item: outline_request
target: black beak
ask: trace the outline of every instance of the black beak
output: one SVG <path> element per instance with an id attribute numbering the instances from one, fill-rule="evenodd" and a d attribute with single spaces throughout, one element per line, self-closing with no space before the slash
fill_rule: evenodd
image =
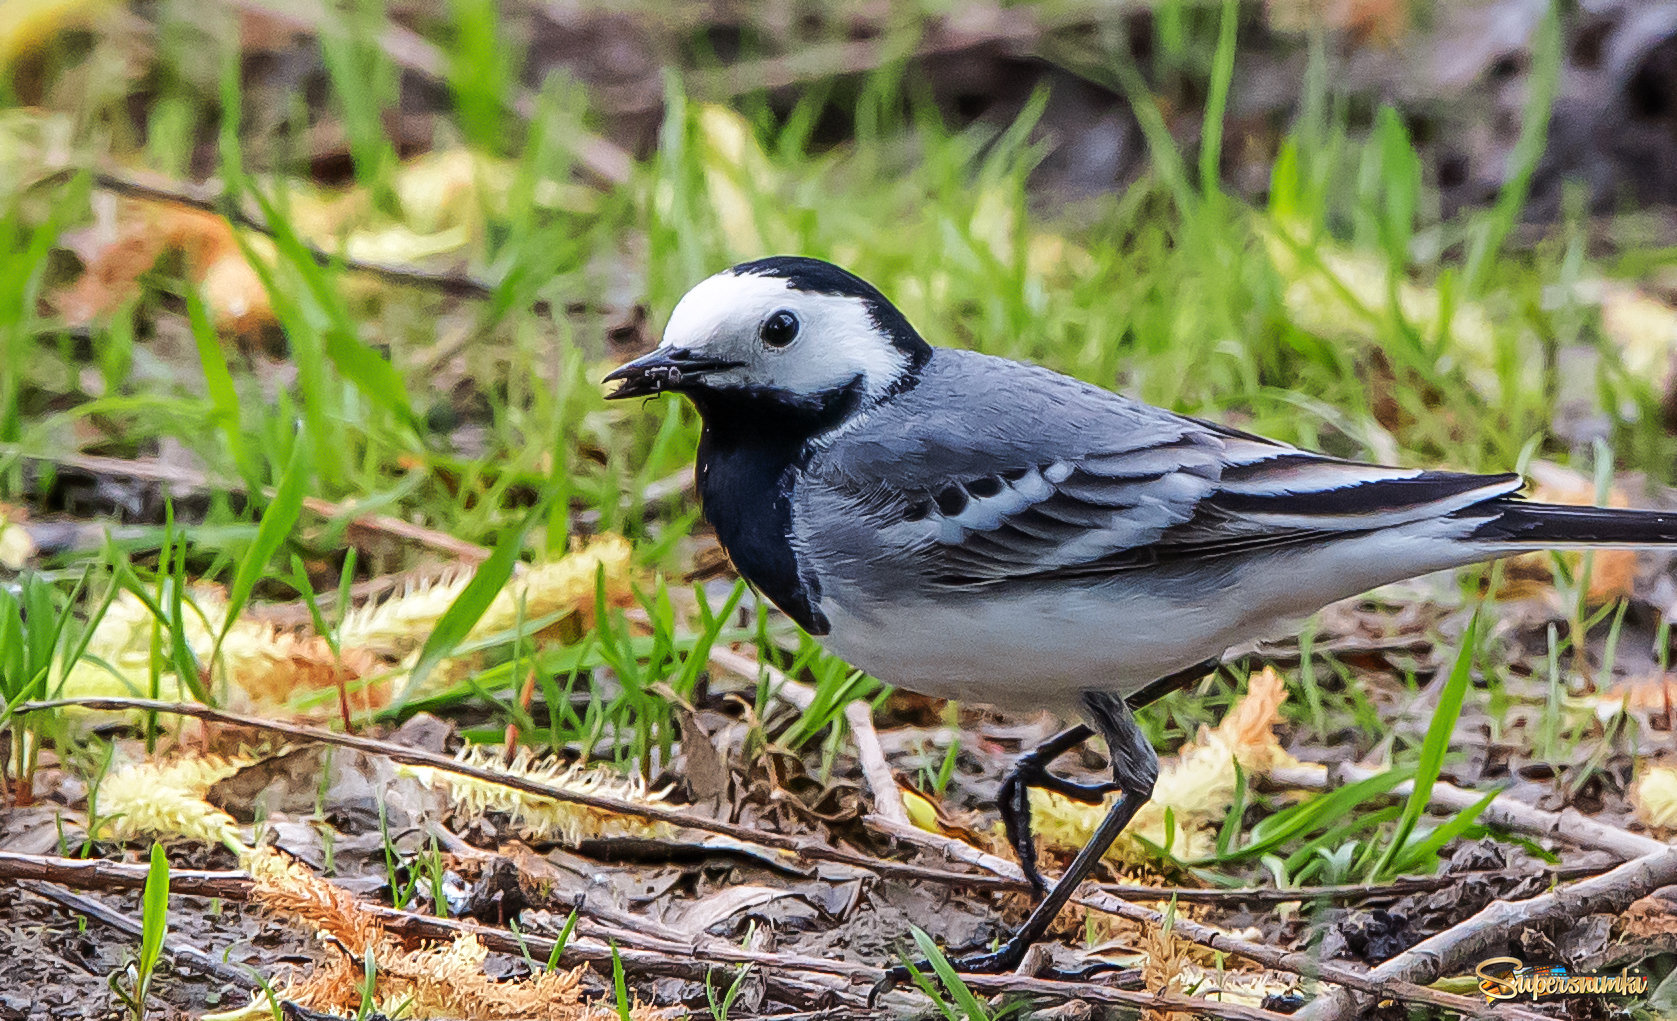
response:
<path id="1" fill-rule="evenodd" d="M 705 374 L 737 367 L 745 363 L 718 359 L 697 357 L 689 350 L 661 348 L 621 366 L 604 377 L 602 382 L 620 382 L 620 387 L 605 396 L 609 400 L 658 395 L 666 391 L 679 391 L 693 387 Z"/>

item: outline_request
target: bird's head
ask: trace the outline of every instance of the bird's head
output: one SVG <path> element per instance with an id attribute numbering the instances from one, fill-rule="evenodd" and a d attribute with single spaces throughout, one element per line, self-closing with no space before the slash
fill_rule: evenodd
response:
<path id="1" fill-rule="evenodd" d="M 688 394 L 702 409 L 730 399 L 765 399 L 794 407 L 830 407 L 839 398 L 872 402 L 902 387 L 931 355 L 931 349 L 895 307 L 872 285 L 836 266 L 816 259 L 784 256 L 743 263 L 698 283 L 674 307 L 659 348 L 612 371 L 604 380 L 620 382 L 610 399 L 656 395 L 668 391 Z"/>

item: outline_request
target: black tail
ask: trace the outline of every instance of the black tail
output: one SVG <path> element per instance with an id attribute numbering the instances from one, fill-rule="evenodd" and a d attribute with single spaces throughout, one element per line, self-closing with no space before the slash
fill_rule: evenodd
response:
<path id="1" fill-rule="evenodd" d="M 1480 503 L 1459 513 L 1464 517 L 1495 514 L 1470 533 L 1470 538 L 1489 542 L 1540 547 L 1558 547 L 1591 545 L 1632 547 L 1639 546 L 1677 545 L 1677 512 L 1635 510 L 1536 503 L 1513 497 L 1504 497 Z"/>

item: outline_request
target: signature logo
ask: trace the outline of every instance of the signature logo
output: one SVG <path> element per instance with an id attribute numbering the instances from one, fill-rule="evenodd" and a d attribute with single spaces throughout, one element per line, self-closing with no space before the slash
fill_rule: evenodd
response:
<path id="1" fill-rule="evenodd" d="M 1476 969 L 1480 989 L 1489 1003 L 1525 996 L 1535 1000 L 1547 997 L 1596 994 L 1601 995 L 1636 996 L 1647 992 L 1649 977 L 1629 974 L 1628 968 L 1617 974 L 1571 974 L 1564 966 L 1528 967 L 1521 959 L 1513 957 L 1497 957 L 1481 961 Z"/>

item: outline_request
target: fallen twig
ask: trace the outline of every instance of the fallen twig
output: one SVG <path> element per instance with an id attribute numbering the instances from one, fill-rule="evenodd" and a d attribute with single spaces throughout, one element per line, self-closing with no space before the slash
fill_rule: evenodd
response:
<path id="1" fill-rule="evenodd" d="M 152 462 L 82 454 L 49 455 L 28 453 L 13 445 L 0 445 L 0 458 L 15 458 L 77 469 L 96 476 L 117 477 L 168 485 L 201 492 L 243 492 L 243 485 L 214 479 L 194 470 Z M 489 557 L 488 549 L 445 533 L 383 514 L 356 513 L 351 507 L 314 497 L 305 497 L 302 504 L 311 512 L 331 520 L 347 518 L 349 527 L 382 534 L 431 548 L 469 564 L 478 564 Z M 264 488 L 263 495 L 271 499 L 274 491 Z"/>
<path id="2" fill-rule="evenodd" d="M 280 734 L 295 740 L 347 747 L 409 765 L 423 766 L 524 792 L 614 813 L 644 818 L 678 827 L 714 833 L 750 844 L 782 850 L 809 860 L 834 862 L 912 881 L 928 881 L 982 888 L 1011 888 L 1013 884 L 990 875 L 962 875 L 910 864 L 887 861 L 835 846 L 811 837 L 790 836 L 697 815 L 685 809 L 639 803 L 561 788 L 513 774 L 505 774 L 463 763 L 446 756 L 389 742 L 320 728 L 233 713 L 196 704 L 123 697 L 85 697 L 23 703 L 14 710 L 19 715 L 72 706 L 105 711 L 129 711 L 165 713 Z"/>
<path id="3" fill-rule="evenodd" d="M 610 926 L 594 938 L 586 936 L 569 941 L 565 958 L 608 967 L 615 957 L 636 972 L 702 980 L 717 966 L 754 965 L 775 984 L 810 1002 L 827 995 L 859 1007 L 864 1001 L 860 991 L 852 992 L 850 986 L 872 985 L 885 975 L 881 968 L 845 961 L 743 949 L 724 941 L 680 941 Z M 1080 999 L 1156 1010 L 1198 1013 L 1238 1021 L 1283 1021 L 1284 1015 L 1247 1006 L 1191 997 L 1124 990 L 1093 983 L 1060 981 L 1016 975 L 971 975 L 962 977 L 967 987 L 984 994 L 1017 993 L 1061 999 Z M 542 958 L 551 952 L 556 941 L 530 932 L 518 933 L 465 920 L 447 919 L 366 903 L 362 906 L 394 933 L 405 938 L 445 940 L 466 932 L 477 936 L 491 951 Z M 27 877 L 95 889 L 143 889 L 147 870 L 144 865 L 98 860 L 80 860 L 0 852 L 0 879 Z M 171 893 L 248 900 L 254 884 L 244 872 L 172 871 Z M 812 980 L 819 974 L 843 980 L 843 985 Z"/>
<path id="4" fill-rule="evenodd" d="M 906 826 L 909 822 L 896 781 L 873 724 L 870 705 L 854 699 L 845 708 L 846 721 L 855 739 L 864 779 L 873 797 L 877 814 Z M 814 703 L 817 694 L 811 687 L 788 676 L 774 667 L 725 647 L 713 647 L 709 659 L 710 664 L 754 682 L 761 676 L 767 677 L 774 692 L 801 710 L 807 711 Z"/>
<path id="5" fill-rule="evenodd" d="M 1561 919 L 1578 919 L 1589 915 L 1620 912 L 1632 902 L 1661 887 L 1677 882 L 1677 846 L 1663 846 L 1658 850 L 1626 862 L 1609 872 L 1522 901 L 1495 901 L 1470 918 L 1427 939 L 1367 973 L 1368 988 L 1334 990 L 1305 1007 L 1296 1017 L 1301 1021 L 1325 1021 L 1356 1016 L 1371 997 L 1390 996 L 1390 982 L 1426 983 L 1482 960 L 1489 950 L 1510 940 L 1520 927 Z"/>
<path id="6" fill-rule="evenodd" d="M 264 219 L 235 204 L 222 189 L 178 183 L 165 184 L 138 180 L 105 170 L 95 170 L 90 173 L 93 184 L 100 189 L 138 200 L 190 208 L 217 215 L 240 227 L 271 237 L 275 231 Z M 427 270 L 416 266 L 370 261 L 328 251 L 304 241 L 303 246 L 313 260 L 321 266 L 339 265 L 347 270 L 372 277 L 386 283 L 437 291 L 444 294 L 480 300 L 490 297 L 495 292 L 492 284 L 464 272 Z M 40 183 L 52 183 L 79 171 L 68 169 L 45 179 Z"/>
<path id="7" fill-rule="evenodd" d="M 26 888 L 137 937 L 140 924 L 95 900 L 58 890 L 54 885 L 109 891 L 141 890 L 149 873 L 146 865 L 95 859 L 69 859 L 0 851 L 0 880 L 16 880 Z M 578 929 L 583 937 L 569 943 L 566 954 L 574 960 L 611 969 L 614 945 L 619 960 L 646 973 L 703 981 L 711 969 L 706 962 L 719 955 L 709 949 L 663 941 L 632 928 L 586 923 Z M 540 936 L 436 918 L 369 903 L 361 905 L 394 932 L 408 938 L 449 939 L 470 928 L 491 950 L 516 955 L 532 950 L 546 957 L 555 941 Z M 778 981 L 771 972 L 771 984 L 798 1001 L 814 1002 L 837 994 L 861 1005 L 861 997 L 844 992 L 851 978 L 878 979 L 878 969 L 812 959 L 802 960 L 804 972 L 830 974 L 845 981 L 838 984 L 817 982 L 809 978 Z M 171 869 L 170 893 L 243 902 L 251 898 L 255 883 L 246 872 Z M 199 950 L 170 944 L 171 952 L 205 971 L 252 988 L 250 976 L 232 969 Z M 747 960 L 732 963 L 780 963 L 775 956 L 740 952 Z M 587 905 L 579 905 L 579 918 L 588 919 Z M 718 949 L 725 956 L 732 944 Z"/>
<path id="8" fill-rule="evenodd" d="M 373 261 L 326 249 L 299 238 L 301 247 L 317 265 L 338 267 L 392 285 L 429 290 L 454 297 L 480 301 L 491 299 L 496 294 L 496 283 L 462 270 L 434 270 L 408 264 Z M 272 238 L 276 230 L 262 218 L 233 202 L 223 190 L 176 182 L 164 183 L 138 180 L 107 170 L 88 171 L 92 182 L 99 189 L 136 200 L 189 208 L 219 216 L 236 226 Z M 546 299 L 537 297 L 529 305 L 537 314 L 552 315 L 557 311 L 574 317 L 600 308 L 576 301 L 556 307 Z M 81 172 L 81 168 L 65 168 L 40 179 L 35 186 L 57 184 Z"/>
<path id="9" fill-rule="evenodd" d="M 711 102 L 729 102 L 751 92 L 775 92 L 818 81 L 870 73 L 892 60 L 907 58 L 919 61 L 958 56 L 992 47 L 1010 55 L 1022 55 L 1047 28 L 1033 12 L 1018 8 L 988 8 L 985 18 L 946 18 L 932 25 L 913 51 L 905 54 L 878 37 L 802 46 L 798 51 L 779 56 L 742 60 L 711 70 L 689 71 L 684 80 L 691 93 Z M 620 107 L 617 112 L 640 112 L 631 107 Z"/>
<path id="10" fill-rule="evenodd" d="M 969 876 L 874 858 L 805 837 L 793 837 L 689 814 L 683 810 L 643 804 L 562 789 L 514 775 L 504 775 L 462 763 L 448 757 L 379 740 L 226 712 L 205 706 L 135 698 L 68 698 L 24 703 L 15 712 L 24 714 L 75 705 L 96 710 L 168 713 L 278 733 L 299 741 L 311 741 L 352 748 L 410 765 L 426 766 L 554 799 L 714 833 L 746 842 L 787 851 L 809 860 L 831 861 L 909 880 L 934 881 L 983 888 L 1017 889 L 1022 876 L 1015 864 L 958 841 L 873 815 L 867 820 L 878 829 L 900 839 L 944 852 L 955 860 L 981 866 L 994 875 Z M 1412 1002 L 1424 1003 L 1476 1017 L 1538 1019 L 1542 1016 L 1507 1006 L 1491 1011 L 1470 998 L 1448 994 L 1396 979 L 1377 984 L 1345 965 L 1257 944 L 1178 916 L 1173 923 L 1176 933 L 1191 941 L 1272 967 Z M 1078 899 L 1084 906 L 1155 925 L 1164 924 L 1164 914 L 1098 891 Z"/>
<path id="11" fill-rule="evenodd" d="M 1502 795 L 1490 802 L 1480 816 L 1482 821 L 1511 830 L 1554 839 L 1576 847 L 1606 851 L 1626 861 L 1667 849 L 1664 842 L 1603 823 L 1571 808 L 1556 812 L 1548 811 Z M 1380 771 L 1350 763 L 1342 763 L 1331 766 L 1307 765 L 1275 768 L 1266 778 L 1278 786 L 1325 790 L 1370 778 Z M 1440 780 L 1433 783 L 1429 800 L 1432 804 L 1455 812 L 1478 804 L 1486 792 L 1468 790 Z M 1411 780 L 1392 789 L 1392 796 L 1406 796 L 1414 788 Z"/>
<path id="12" fill-rule="evenodd" d="M 1529 1021 L 1553 1021 L 1540 1014 L 1513 1006 L 1490 1007 L 1468 997 L 1437 991 L 1412 982 L 1395 981 L 1376 986 L 1364 973 L 1342 963 L 1322 960 L 1306 953 L 1293 952 L 1247 940 L 1176 914 L 1170 921 L 1176 935 L 1210 949 L 1233 954 L 1270 968 L 1315 978 L 1416 1003 L 1422 1003 L 1478 1018 Z M 866 821 L 891 836 L 942 853 L 952 859 L 979 866 L 1011 879 L 1023 877 L 1015 862 L 986 853 L 961 841 L 911 827 L 901 827 L 875 815 Z M 1155 926 L 1165 924 L 1165 914 L 1100 891 L 1075 898 L 1077 904 Z"/>
<path id="13" fill-rule="evenodd" d="M 143 938 L 143 927 L 140 921 L 94 898 L 87 897 L 45 882 L 23 881 L 18 885 L 29 892 L 96 921 L 137 940 Z M 196 970 L 224 982 L 249 990 L 258 987 L 250 973 L 231 966 L 198 948 L 164 937 L 163 948 L 177 963 L 184 962 Z M 144 885 L 143 874 L 139 882 L 128 888 L 141 889 Z M 135 866 L 144 872 L 145 866 Z"/>
<path id="14" fill-rule="evenodd" d="M 79 889 L 105 891 L 142 889 L 149 873 L 148 865 L 96 859 L 77 859 L 0 850 L 0 879 L 25 883 L 54 883 Z M 238 900 L 247 898 L 252 880 L 244 871 L 215 871 L 170 869 L 171 894 Z"/>
<path id="15" fill-rule="evenodd" d="M 1134 901 L 1170 901 L 1228 905 L 1270 905 L 1327 901 L 1340 904 L 1383 902 L 1436 891 L 1459 885 L 1465 881 L 1505 876 L 1505 872 L 1486 870 L 1468 870 L 1445 875 L 1400 877 L 1384 884 L 1343 884 L 1278 888 L 1269 887 L 1209 888 L 1102 883 L 1094 888 L 1112 896 Z M 1566 881 L 1600 873 L 1607 867 L 1557 866 L 1540 871 L 1555 881 Z"/>

